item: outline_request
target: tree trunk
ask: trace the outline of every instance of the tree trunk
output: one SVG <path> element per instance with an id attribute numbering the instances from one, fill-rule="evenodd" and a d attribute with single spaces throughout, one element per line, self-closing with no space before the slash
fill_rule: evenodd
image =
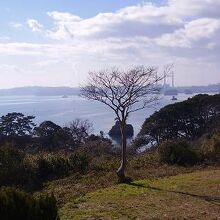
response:
<path id="1" fill-rule="evenodd" d="M 118 170 L 117 169 L 117 173 L 119 180 L 119 182 L 126 182 L 126 178 L 125 174 L 126 164 L 127 161 L 126 156 L 127 140 L 126 135 L 126 122 L 122 121 L 120 124 L 121 136 L 121 145 L 122 153 L 121 158 L 122 156 L 121 160 L 121 164 Z"/>

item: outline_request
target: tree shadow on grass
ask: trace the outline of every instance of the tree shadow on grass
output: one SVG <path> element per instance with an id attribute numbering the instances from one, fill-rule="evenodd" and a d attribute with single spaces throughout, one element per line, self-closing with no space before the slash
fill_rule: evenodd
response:
<path id="1" fill-rule="evenodd" d="M 147 186 L 146 185 L 141 183 L 136 183 L 132 182 L 127 184 L 133 186 L 140 188 L 147 188 Z"/>
<path id="2" fill-rule="evenodd" d="M 212 203 L 216 205 L 220 206 L 220 197 L 209 196 L 203 195 L 199 195 L 187 192 L 178 191 L 172 190 L 168 190 L 155 187 L 149 186 L 150 185 L 146 186 L 145 184 L 137 183 L 136 183 L 133 182 L 128 184 L 139 188 L 144 188 L 158 191 L 165 192 L 174 193 L 182 195 L 190 196 L 196 198 L 207 201 L 208 202 Z"/>

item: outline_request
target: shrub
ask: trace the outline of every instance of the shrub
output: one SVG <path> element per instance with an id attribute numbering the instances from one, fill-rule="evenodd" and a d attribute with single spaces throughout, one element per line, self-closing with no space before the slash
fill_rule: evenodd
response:
<path id="1" fill-rule="evenodd" d="M 212 134 L 209 134 L 203 135 L 200 139 L 196 141 L 195 146 L 198 151 L 200 154 L 203 160 L 207 160 L 211 162 L 213 162 L 220 161 L 220 135 L 216 133 Z"/>
<path id="2" fill-rule="evenodd" d="M 33 188 L 37 188 L 41 185 L 40 184 L 33 169 L 27 164 L 24 163 L 25 153 L 21 151 L 10 146 L 4 146 L 0 148 L 0 186 L 19 186 L 32 190 Z"/>
<path id="3" fill-rule="evenodd" d="M 59 177 L 63 177 L 67 175 L 68 175 L 70 168 L 70 166 L 68 160 L 64 158 L 60 157 L 55 157 L 51 159 L 51 162 L 50 160 L 53 170 L 53 176 Z"/>
<path id="4" fill-rule="evenodd" d="M 118 158 L 116 157 L 108 156 L 104 155 L 100 157 L 96 157 L 91 161 L 90 165 L 90 169 L 94 171 L 100 172 L 104 171 L 105 172 L 110 172 L 115 169 L 117 169 L 118 163 L 116 162 Z"/>
<path id="5" fill-rule="evenodd" d="M 83 154 L 75 153 L 77 154 L 72 154 L 69 159 L 70 166 L 71 166 L 73 170 L 81 173 L 82 174 L 86 174 L 89 168 L 89 157 L 88 159 L 87 155 Z"/>
<path id="6" fill-rule="evenodd" d="M 37 174 L 40 180 L 43 181 L 47 180 L 51 176 L 53 172 L 53 168 L 50 162 L 47 160 L 43 158 L 40 158 L 37 162 Z"/>
<path id="7" fill-rule="evenodd" d="M 54 156 L 50 158 L 41 158 L 37 160 L 37 174 L 39 178 L 41 181 L 45 181 L 51 179 L 59 177 L 63 177 L 67 175 L 69 173 L 70 167 L 68 160 L 61 157 L 54 157 Z"/>
<path id="8" fill-rule="evenodd" d="M 23 220 L 55 220 L 58 216 L 58 210 L 56 204 L 56 200 L 54 196 L 52 195 L 44 197 L 45 198 L 41 197 L 37 199 L 35 198 L 31 195 L 19 190 L 14 188 L 4 187 L 0 189 L 0 213 L 1 219 L 6 220 L 22 219 Z"/>
<path id="9" fill-rule="evenodd" d="M 167 164 L 187 165 L 191 165 L 195 164 L 198 160 L 196 153 L 192 150 L 190 145 L 189 143 L 185 141 L 180 140 L 178 141 L 166 141 L 161 144 L 158 148 L 159 160 L 162 162 L 169 163 Z"/>
<path id="10" fill-rule="evenodd" d="M 77 150 L 77 153 L 84 154 L 88 156 L 88 157 L 92 159 L 94 157 L 98 157 L 104 155 L 114 155 L 115 153 L 112 143 L 107 139 L 97 139 L 99 140 L 95 140 L 89 141 L 89 140 L 84 144 L 79 146 Z"/>
<path id="11" fill-rule="evenodd" d="M 22 162 L 24 157 L 24 154 L 21 152 L 17 150 L 16 150 L 9 146 L 5 146 L 5 147 L 0 148 L 0 168 L 1 166 L 0 173 L 0 183 L 1 185 L 6 184 L 10 184 L 13 182 L 19 183 L 20 179 L 19 175 L 24 169 Z"/>

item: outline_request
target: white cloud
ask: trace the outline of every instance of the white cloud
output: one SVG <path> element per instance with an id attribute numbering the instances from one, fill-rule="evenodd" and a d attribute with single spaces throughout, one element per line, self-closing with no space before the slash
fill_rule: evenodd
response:
<path id="1" fill-rule="evenodd" d="M 71 13 L 63 12 L 54 11 L 52 12 L 48 12 L 47 14 L 55 20 L 57 20 L 59 22 L 69 23 L 81 21 L 82 19 L 78 16 L 70 14 Z"/>
<path id="2" fill-rule="evenodd" d="M 30 27 L 33 32 L 40 32 L 42 30 L 43 26 L 43 25 L 38 22 L 37 20 L 33 19 L 28 19 L 27 22 L 28 26 Z"/>
<path id="3" fill-rule="evenodd" d="M 220 43 L 219 39 L 220 33 L 220 0 L 183 0 L 170 0 L 165 4 L 160 6 L 152 3 L 146 3 L 134 6 L 123 8 L 115 12 L 107 13 L 101 13 L 89 18 L 82 18 L 72 13 L 54 11 L 46 13 L 53 23 L 53 27 L 49 29 L 44 26 L 34 19 L 28 19 L 28 25 L 32 31 L 38 31 L 41 35 L 41 43 L 14 42 L 8 43 L 0 43 L 0 51 L 1 57 L 8 57 L 16 63 L 19 63 L 20 69 L 22 69 L 25 82 L 30 82 L 34 80 L 35 84 L 42 84 L 47 83 L 51 85 L 75 85 L 86 78 L 86 73 L 90 70 L 98 69 L 110 66 L 124 66 L 138 64 L 153 64 L 162 66 L 167 63 L 174 62 L 176 67 L 176 75 L 177 83 L 188 84 L 206 84 L 220 81 L 219 69 Z M 27 80 L 28 76 L 32 78 L 28 81 Z M 205 76 L 208 71 L 209 76 Z M 8 72 L 13 71 L 9 69 Z"/>
<path id="4" fill-rule="evenodd" d="M 23 26 L 23 24 L 17 22 L 14 22 L 10 23 L 10 26 L 16 29 L 21 29 Z"/>
<path id="5" fill-rule="evenodd" d="M 168 0 L 168 5 L 170 9 L 170 12 L 179 16 L 189 16 L 196 17 L 200 16 L 205 17 L 216 17 L 220 18 L 219 8 L 220 6 L 220 0 Z"/>
<path id="6" fill-rule="evenodd" d="M 161 37 L 156 40 L 156 42 L 160 45 L 164 46 L 179 47 L 186 47 L 190 48 L 193 47 L 193 43 L 200 41 L 202 39 L 211 39 L 212 41 L 212 36 L 218 31 L 220 30 L 220 20 L 211 18 L 199 18 L 201 19 L 194 20 L 188 23 L 184 26 L 184 28 L 179 29 L 172 33 L 162 35 Z M 209 45 L 211 44 L 213 45 L 216 43 L 210 42 Z"/>
<path id="7" fill-rule="evenodd" d="M 47 33 L 51 38 L 58 39 L 68 39 L 80 37 L 98 38 L 113 37 L 123 37 L 143 35 L 149 34 L 157 35 L 161 33 L 161 31 L 166 31 L 172 30 L 177 26 L 181 25 L 182 20 L 167 13 L 167 7 L 158 7 L 150 3 L 145 4 L 139 5 L 122 9 L 114 13 L 101 13 L 93 17 L 86 19 L 82 19 L 79 17 L 68 13 L 56 12 L 48 12 L 49 16 L 54 19 L 55 25 L 55 30 L 51 30 Z"/>
<path id="8" fill-rule="evenodd" d="M 3 72 L 13 71 L 18 73 L 21 72 L 21 69 L 15 65 L 1 64 L 0 65 L 0 71 Z"/>

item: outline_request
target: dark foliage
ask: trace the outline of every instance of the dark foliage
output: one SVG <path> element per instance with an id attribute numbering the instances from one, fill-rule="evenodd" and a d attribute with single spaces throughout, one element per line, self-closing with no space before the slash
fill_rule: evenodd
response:
<path id="1" fill-rule="evenodd" d="M 74 154 L 70 156 L 69 161 L 71 168 L 76 172 L 78 172 L 82 174 L 86 174 L 88 172 L 89 166 L 89 160 L 88 156 L 84 154 L 81 154 L 77 153 L 79 154 Z"/>
<path id="2" fill-rule="evenodd" d="M 191 140 L 199 137 L 206 132 L 212 122 L 220 116 L 220 95 L 214 95 L 212 96 L 208 95 L 198 95 L 185 101 L 166 106 L 159 111 L 154 113 L 153 115 L 146 119 L 138 136 L 143 139 L 149 144 L 153 145 L 158 144 L 166 140 L 184 138 Z"/>
<path id="3" fill-rule="evenodd" d="M 192 165 L 198 162 L 198 159 L 196 153 L 192 150 L 190 145 L 188 142 L 179 140 L 180 141 L 166 141 L 159 145 L 158 150 L 159 158 L 161 162 L 164 162 L 173 165 L 175 164 L 180 165 Z"/>
<path id="4" fill-rule="evenodd" d="M 10 146 L 5 146 L 0 148 L 0 186 L 20 186 L 29 190 L 36 189 L 34 188 L 38 188 L 42 185 L 41 184 L 37 178 L 35 170 L 33 169 L 27 164 L 24 162 L 25 153 L 17 149 Z"/>
<path id="5" fill-rule="evenodd" d="M 37 135 L 38 139 L 36 140 L 36 144 L 40 150 L 52 151 L 61 149 L 74 150 L 75 147 L 79 145 L 86 142 L 86 140 L 89 136 L 90 132 L 92 129 L 92 124 L 87 120 L 86 120 L 77 119 L 73 121 L 67 126 L 62 128 L 51 121 L 45 121 L 35 128 L 35 134 Z"/>
<path id="6" fill-rule="evenodd" d="M 20 113 L 12 112 L 14 113 L 8 113 L 8 114 L 1 117 L 0 120 L 0 132 L 2 136 L 13 137 L 21 136 L 25 136 L 32 135 L 32 132 L 33 128 L 35 125 L 33 122 L 34 116 L 25 116 L 24 114 Z"/>
<path id="7" fill-rule="evenodd" d="M 110 156 L 115 154 L 116 152 L 116 151 L 113 147 L 112 142 L 108 139 L 95 136 L 91 136 L 84 144 L 80 145 L 76 151 L 76 152 L 85 154 L 90 158 L 99 157 L 105 155 L 110 155 Z"/>
<path id="8" fill-rule="evenodd" d="M 67 175 L 71 169 L 68 160 L 61 157 L 53 157 L 49 159 L 40 158 L 37 162 L 37 175 L 38 177 L 41 181 L 42 182 L 52 179 L 57 179 L 55 178 L 63 177 Z"/>
<path id="9" fill-rule="evenodd" d="M 86 174 L 90 169 L 90 164 L 93 158 L 102 156 L 103 155 L 113 155 L 111 142 L 109 140 L 99 136 L 89 136 L 87 142 L 79 146 L 73 151 L 58 151 L 55 153 L 42 152 L 30 153 L 24 150 L 22 150 L 10 145 L 0 146 L 0 186 L 13 186 L 22 188 L 26 190 L 31 191 L 41 188 L 46 181 L 52 180 L 64 177 L 70 174 L 75 173 Z"/>
<path id="10" fill-rule="evenodd" d="M 58 210 L 56 204 L 56 200 L 54 196 L 52 195 L 44 197 L 41 197 L 37 199 L 35 198 L 31 195 L 19 190 L 18 190 L 14 188 L 4 187 L 0 189 L 0 216 L 2 220 L 40 220 L 38 219 L 45 220 L 54 220 L 58 218 Z"/>
<path id="11" fill-rule="evenodd" d="M 40 126 L 35 128 L 35 133 L 39 138 L 40 148 L 52 151 L 53 150 L 59 148 L 60 142 L 63 144 L 63 142 L 65 139 L 65 137 L 62 128 L 51 121 L 45 121 L 38 125 Z"/>
<path id="12" fill-rule="evenodd" d="M 96 135 L 92 134 L 87 137 L 86 139 L 86 143 L 94 142 L 96 141 L 107 144 L 108 145 L 112 145 L 112 143 L 111 139 L 104 137 L 104 135 L 102 131 L 101 130 L 100 135 Z"/>
<path id="13" fill-rule="evenodd" d="M 194 145 L 195 150 L 198 152 L 201 158 L 201 160 L 209 162 L 220 162 L 220 133 L 218 132 L 219 133 L 214 133 L 210 134 L 210 133 L 204 135 L 193 143 Z"/>
<path id="14" fill-rule="evenodd" d="M 20 148 L 24 148 L 29 141 L 30 143 L 33 132 L 33 129 L 35 125 L 33 122 L 34 116 L 25 116 L 24 114 L 20 113 L 12 112 L 14 113 L 9 113 L 6 115 L 1 116 L 0 121 L 0 142 L 1 144 L 5 144 L 7 142 L 13 143 Z"/>

